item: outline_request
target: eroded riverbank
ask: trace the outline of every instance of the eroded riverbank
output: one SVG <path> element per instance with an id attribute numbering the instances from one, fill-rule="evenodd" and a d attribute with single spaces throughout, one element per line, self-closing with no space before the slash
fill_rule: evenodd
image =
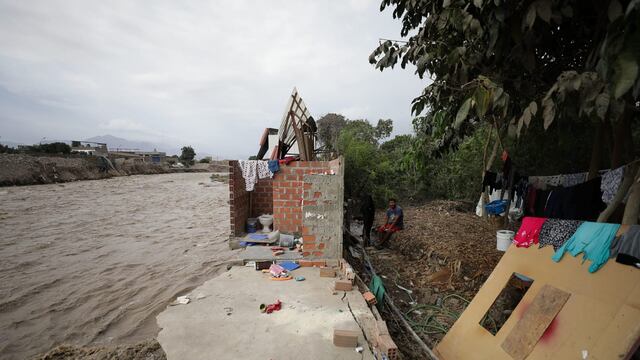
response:
<path id="1" fill-rule="evenodd" d="M 60 343 L 83 345 L 130 343 L 152 338 L 158 333 L 155 316 L 177 295 L 199 285 L 225 267 L 232 254 L 226 243 L 228 235 L 228 193 L 226 184 L 211 181 L 208 173 L 179 173 L 171 174 L 123 177 L 102 180 L 20 187 L 0 188 L 0 351 L 3 358 L 27 358 L 47 350 Z"/>

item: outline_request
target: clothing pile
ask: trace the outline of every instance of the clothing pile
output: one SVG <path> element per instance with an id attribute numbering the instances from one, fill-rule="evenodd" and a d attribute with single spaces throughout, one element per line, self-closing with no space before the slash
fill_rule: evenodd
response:
<path id="1" fill-rule="evenodd" d="M 520 228 L 513 239 L 513 243 L 519 247 L 529 247 L 535 244 L 539 244 L 539 248 L 549 245 L 553 246 L 555 252 L 551 259 L 558 263 L 566 253 L 576 256 L 583 253 L 583 261 L 590 260 L 591 264 L 588 271 L 593 274 L 599 269 L 611 258 L 615 258 L 618 263 L 633 266 L 640 269 L 640 225 L 633 225 L 621 236 L 615 237 L 621 225 L 617 224 L 589 222 L 585 222 L 573 220 L 551 219 L 532 217 L 525 217 Z"/>

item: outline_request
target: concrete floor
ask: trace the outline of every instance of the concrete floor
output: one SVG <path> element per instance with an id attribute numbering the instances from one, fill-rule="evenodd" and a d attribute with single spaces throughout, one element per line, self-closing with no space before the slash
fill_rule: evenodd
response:
<path id="1" fill-rule="evenodd" d="M 169 307 L 156 318 L 161 329 L 157 338 L 169 359 L 298 359 L 374 359 L 357 322 L 366 328 L 376 320 L 357 289 L 332 295 L 330 290 L 335 279 L 319 277 L 319 268 L 299 268 L 291 273 L 296 276 L 303 275 L 306 281 L 271 281 L 268 275 L 248 267 L 237 266 L 190 292 L 191 304 Z M 357 353 L 353 348 L 334 347 L 332 340 L 334 326 L 360 331 L 359 345 L 364 347 L 364 353 Z M 262 303 L 269 304 L 278 300 L 282 301 L 282 310 L 269 314 L 260 313 L 258 306 Z"/>

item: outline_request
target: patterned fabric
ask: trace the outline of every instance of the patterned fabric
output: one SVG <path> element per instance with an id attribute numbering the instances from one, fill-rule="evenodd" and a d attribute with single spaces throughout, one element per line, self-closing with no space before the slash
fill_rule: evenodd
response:
<path id="1" fill-rule="evenodd" d="M 539 249 L 547 245 L 552 245 L 555 251 L 563 245 L 576 231 L 583 221 L 554 219 L 548 219 L 543 225 L 540 231 L 539 238 Z"/>
<path id="2" fill-rule="evenodd" d="M 601 189 L 602 191 L 602 199 L 606 204 L 611 203 L 617 192 L 621 182 L 624 174 L 625 165 L 616 169 L 609 171 L 602 175 Z"/>
<path id="3" fill-rule="evenodd" d="M 242 172 L 242 175 L 245 181 L 245 187 L 247 191 L 253 191 L 257 182 L 259 177 L 261 179 L 269 177 L 269 178 L 273 177 L 273 173 L 269 170 L 268 161 L 250 160 L 239 160 L 238 162 Z"/>
<path id="4" fill-rule="evenodd" d="M 512 242 L 518 247 L 529 247 L 533 244 L 538 244 L 540 231 L 546 219 L 547 218 L 531 217 L 525 217 L 522 222 L 521 226 L 517 233 L 516 233 Z"/>
<path id="5" fill-rule="evenodd" d="M 609 260 L 612 242 L 621 224 L 584 222 L 570 238 L 556 251 L 552 257 L 552 261 L 559 262 L 563 256 L 565 252 L 569 252 L 574 257 L 582 253 L 583 255 L 583 260 L 590 260 L 591 264 L 588 271 L 591 273 L 595 272 Z"/>
<path id="6" fill-rule="evenodd" d="M 568 174 L 562 175 L 562 186 L 566 187 L 570 187 L 576 185 L 586 182 L 588 174 L 587 172 L 582 172 L 584 173 L 580 173 Z"/>

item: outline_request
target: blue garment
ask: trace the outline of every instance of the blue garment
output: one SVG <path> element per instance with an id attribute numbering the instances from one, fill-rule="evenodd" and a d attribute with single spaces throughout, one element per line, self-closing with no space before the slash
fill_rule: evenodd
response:
<path id="1" fill-rule="evenodd" d="M 555 262 L 559 262 L 565 251 L 570 253 L 574 257 L 583 252 L 583 263 L 586 259 L 591 260 L 591 264 L 589 268 L 589 273 L 594 273 L 603 265 L 607 262 L 610 256 L 610 250 L 612 241 L 621 224 L 598 223 L 592 222 L 584 222 L 576 231 L 555 253 L 552 258 Z"/>
<path id="2" fill-rule="evenodd" d="M 394 222 L 396 217 L 398 217 L 399 218 L 396 224 L 396 225 L 399 229 L 403 229 L 403 212 L 402 208 L 396 205 L 395 209 L 391 209 L 391 208 L 387 209 L 386 214 L 388 218 L 389 223 L 393 223 Z"/>
<path id="3" fill-rule="evenodd" d="M 279 161 L 277 160 L 269 160 L 268 162 L 268 166 L 269 170 L 273 173 L 275 173 L 279 171 Z"/>

